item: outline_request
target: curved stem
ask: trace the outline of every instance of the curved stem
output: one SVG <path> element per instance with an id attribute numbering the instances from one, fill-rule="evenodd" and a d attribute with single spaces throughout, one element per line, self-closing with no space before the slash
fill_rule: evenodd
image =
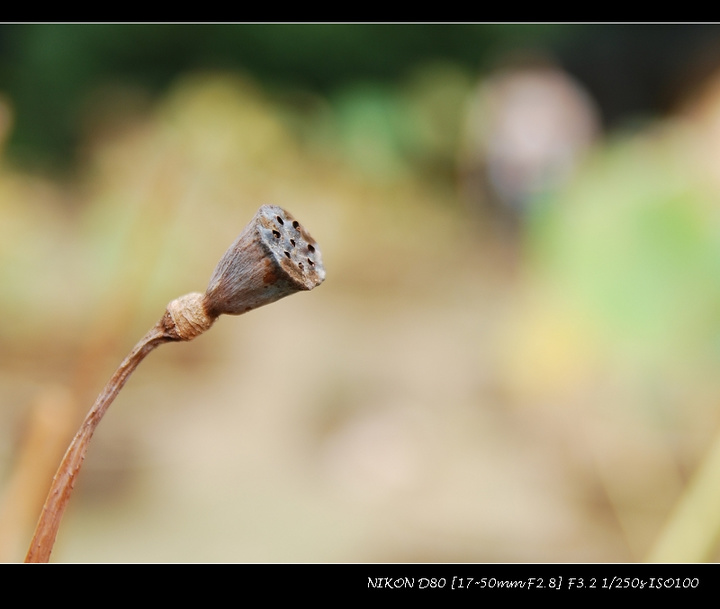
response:
<path id="1" fill-rule="evenodd" d="M 140 340 L 114 373 L 88 413 L 65 454 L 55 475 L 43 508 L 29 549 L 24 562 L 36 563 L 48 562 L 50 557 L 62 517 L 74 486 L 74 482 L 86 455 L 89 443 L 101 419 L 131 374 L 148 353 L 161 344 L 178 339 L 168 335 L 162 320 Z"/>

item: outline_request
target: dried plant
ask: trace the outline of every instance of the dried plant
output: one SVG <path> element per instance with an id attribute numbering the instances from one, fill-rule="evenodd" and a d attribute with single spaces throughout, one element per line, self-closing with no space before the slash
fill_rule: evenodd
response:
<path id="1" fill-rule="evenodd" d="M 104 414 L 131 374 L 148 353 L 163 343 L 192 340 L 210 328 L 221 314 L 239 315 L 299 291 L 311 290 L 324 281 L 325 273 L 318 245 L 296 219 L 280 207 L 265 205 L 260 208 L 252 220 L 226 252 L 216 267 L 205 293 L 190 293 L 173 300 L 160 320 L 136 345 L 116 370 L 88 413 L 71 443 L 55 475 L 40 516 L 25 562 L 45 562 L 49 560 L 62 517 L 92 436 Z"/>

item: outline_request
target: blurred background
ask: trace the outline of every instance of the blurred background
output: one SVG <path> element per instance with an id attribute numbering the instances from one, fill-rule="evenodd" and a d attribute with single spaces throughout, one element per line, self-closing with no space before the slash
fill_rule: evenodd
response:
<path id="1" fill-rule="evenodd" d="M 278 204 L 296 216 L 320 244 L 328 275 L 324 285 L 240 317 L 224 317 L 193 343 L 162 346 L 141 364 L 110 409 L 92 442 L 53 552 L 55 562 L 473 562 L 714 561 L 720 558 L 720 35 L 719 26 L 555 25 L 269 25 L 0 25 L 0 561 L 22 561 L 53 473 L 73 433 L 118 363 L 179 294 L 204 290 L 217 261 L 262 203 Z"/>

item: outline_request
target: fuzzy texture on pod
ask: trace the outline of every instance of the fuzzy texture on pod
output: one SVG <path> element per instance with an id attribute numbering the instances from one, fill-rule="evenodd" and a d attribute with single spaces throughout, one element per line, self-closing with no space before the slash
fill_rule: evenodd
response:
<path id="1" fill-rule="evenodd" d="M 165 316 L 161 321 L 168 337 L 174 340 L 189 341 L 200 335 L 211 327 L 216 318 L 207 314 L 204 307 L 204 295 L 196 292 L 179 297 L 168 304 Z"/>

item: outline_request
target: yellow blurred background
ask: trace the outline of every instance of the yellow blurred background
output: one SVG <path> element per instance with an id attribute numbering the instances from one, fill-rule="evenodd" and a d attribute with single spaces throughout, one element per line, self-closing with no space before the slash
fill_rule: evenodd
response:
<path id="1" fill-rule="evenodd" d="M 63 176 L 26 170 L 3 155 L 0 177 L 0 560 L 22 561 L 54 469 L 78 424 L 120 361 L 177 295 L 204 290 L 217 261 L 262 203 L 281 205 L 297 217 L 320 244 L 328 274 L 324 285 L 237 318 L 224 317 L 193 343 L 164 345 L 145 360 L 119 395 L 94 437 L 52 555 L 55 562 L 475 562 L 714 561 L 720 559 L 720 171 L 720 73 L 712 74 L 667 114 L 608 130 L 589 91 L 547 56 L 531 55 L 473 72 L 445 61 L 430 61 L 389 86 L 360 81 L 332 98 L 296 88 L 279 93 L 242 70 L 198 70 L 181 75 L 157 98 L 128 113 L 134 92 L 117 88 L 89 107 L 75 171 Z M 12 98 L 6 95 L 0 104 L 2 142 L 11 137 L 16 116 Z"/>

